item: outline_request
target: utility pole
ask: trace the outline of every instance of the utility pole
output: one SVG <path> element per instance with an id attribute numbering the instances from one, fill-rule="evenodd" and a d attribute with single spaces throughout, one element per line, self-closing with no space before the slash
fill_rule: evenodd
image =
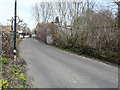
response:
<path id="1" fill-rule="evenodd" d="M 116 2 L 116 3 L 118 6 L 118 41 L 119 39 L 118 44 L 118 54 L 120 54 L 120 36 L 119 38 L 120 34 L 120 1 Z M 120 84 L 119 87 L 120 89 Z M 119 83 L 120 83 L 120 82 L 119 81 Z"/>
<path id="2" fill-rule="evenodd" d="M 114 0 L 114 1 L 118 6 L 118 18 L 117 16 L 118 24 L 118 56 L 120 53 L 120 36 L 119 38 L 120 34 L 120 1 L 117 0 L 117 1 Z M 120 81 L 118 82 L 119 84 L 118 85 L 118 89 L 120 89 Z M 120 65 L 117 66 L 120 68 Z M 119 59 L 118 58 L 118 60 L 119 60 Z M 119 64 L 120 64 L 120 63 L 119 62 Z"/>
<path id="3" fill-rule="evenodd" d="M 118 30 L 120 27 L 120 1 L 116 0 L 118 1 L 115 0 L 114 1 L 118 6 Z"/>
<path id="4" fill-rule="evenodd" d="M 13 32 L 13 24 L 14 18 L 12 16 L 11 25 L 11 29 Z"/>
<path id="5" fill-rule="evenodd" d="M 120 28 L 120 0 L 118 3 L 118 28 Z"/>
<path id="6" fill-rule="evenodd" d="M 118 5 L 118 36 L 120 36 L 120 1 L 118 3 L 119 3 L 119 5 Z M 119 41 L 118 41 L 118 56 L 120 54 L 120 37 L 118 38 Z M 118 82 L 118 89 L 120 90 L 120 80 L 119 80 L 119 82 Z M 119 69 L 120 69 L 120 65 L 119 65 Z M 120 76 L 119 76 L 120 79 Z M 120 64 L 120 63 L 119 64 Z"/>
<path id="7" fill-rule="evenodd" d="M 14 23 L 14 52 L 13 50 L 15 57 L 16 55 L 16 23 L 17 11 L 17 0 L 15 0 L 15 10 Z"/>

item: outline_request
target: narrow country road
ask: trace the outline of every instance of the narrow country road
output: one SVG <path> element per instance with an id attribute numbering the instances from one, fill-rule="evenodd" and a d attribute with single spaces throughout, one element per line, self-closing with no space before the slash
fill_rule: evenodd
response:
<path id="1" fill-rule="evenodd" d="M 71 53 L 60 50 L 52 46 L 51 46 L 44 44 L 44 43 L 32 38 L 28 38 L 30 39 L 24 39 L 20 44 L 21 55 L 26 59 L 28 69 L 27 73 L 32 77 L 33 77 L 32 83 L 34 88 L 118 88 L 118 68 L 114 66 L 108 65 L 98 61 L 94 60 L 81 56 L 75 55 Z"/>

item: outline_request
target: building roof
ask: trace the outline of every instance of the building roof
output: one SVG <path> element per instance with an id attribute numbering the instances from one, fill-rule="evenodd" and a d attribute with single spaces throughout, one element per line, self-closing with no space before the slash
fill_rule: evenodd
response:
<path id="1" fill-rule="evenodd" d="M 45 23 L 44 25 L 40 25 L 40 26 L 34 30 L 37 30 L 41 28 L 45 25 L 46 25 Z"/>

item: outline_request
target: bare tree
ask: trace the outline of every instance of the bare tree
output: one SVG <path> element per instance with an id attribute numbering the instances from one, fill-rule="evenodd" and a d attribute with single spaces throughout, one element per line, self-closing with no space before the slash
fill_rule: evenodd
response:
<path id="1" fill-rule="evenodd" d="M 10 21 L 11 25 L 11 32 L 13 30 L 13 26 L 14 18 L 12 17 L 11 19 L 7 19 L 7 21 Z"/>
<path id="2" fill-rule="evenodd" d="M 43 23 L 43 24 L 48 23 L 51 19 L 51 21 L 55 19 L 54 18 L 55 12 L 53 7 L 53 3 L 49 2 L 39 2 L 41 3 L 36 3 L 34 7 L 32 9 L 33 13 L 33 17 L 34 17 L 36 23 L 38 24 Z"/>
<path id="3" fill-rule="evenodd" d="M 51 18 L 54 13 L 53 10 L 52 3 L 48 2 L 43 2 L 39 3 L 39 9 L 41 17 L 40 15 L 41 19 L 42 17 L 42 22 L 44 23 L 48 23 L 48 22 Z"/>
<path id="4" fill-rule="evenodd" d="M 40 23 L 40 15 L 39 6 L 37 2 L 32 8 L 32 15 L 36 23 Z"/>

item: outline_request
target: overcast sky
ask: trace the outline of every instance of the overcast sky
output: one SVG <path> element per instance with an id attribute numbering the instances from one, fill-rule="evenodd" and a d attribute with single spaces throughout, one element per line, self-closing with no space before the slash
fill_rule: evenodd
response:
<path id="1" fill-rule="evenodd" d="M 35 26 L 34 20 L 32 18 L 32 6 L 37 2 L 42 2 L 46 0 L 17 0 L 17 6 L 18 4 L 17 9 L 17 16 L 21 16 L 19 17 L 24 20 L 25 24 L 26 22 L 29 28 L 30 26 L 30 29 L 33 29 Z M 16 0 L 0 0 L 0 22 L 2 25 L 6 25 L 8 22 L 10 25 L 10 22 L 6 20 L 9 19 L 14 16 L 14 1 Z M 109 0 L 103 0 L 104 1 L 111 1 Z M 47 0 L 49 2 L 52 0 Z M 97 1 L 98 1 L 98 0 L 94 0 Z M 101 0 L 99 0 L 100 2 Z"/>
<path id="2" fill-rule="evenodd" d="M 34 21 L 32 20 L 31 9 L 35 2 L 42 1 L 40 0 L 17 0 L 17 16 L 21 16 L 19 17 L 24 20 L 24 22 L 28 24 L 28 26 L 32 29 L 34 26 Z M 0 0 L 0 23 L 4 25 L 7 25 L 5 24 L 10 23 L 6 20 L 9 19 L 14 16 L 14 0 Z"/>

